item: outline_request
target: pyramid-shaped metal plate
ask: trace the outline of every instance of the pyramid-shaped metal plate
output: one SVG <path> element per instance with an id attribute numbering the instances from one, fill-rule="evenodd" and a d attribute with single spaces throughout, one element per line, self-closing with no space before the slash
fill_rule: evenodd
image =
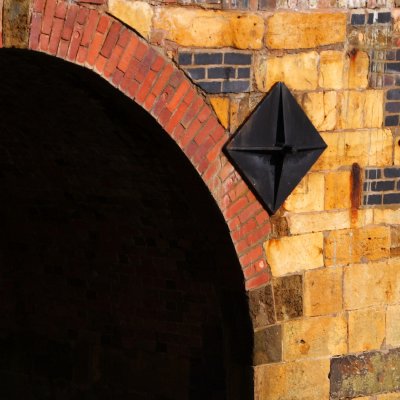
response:
<path id="1" fill-rule="evenodd" d="M 256 109 L 228 142 L 224 149 L 229 159 L 237 169 L 259 199 L 270 213 L 275 213 L 289 195 L 317 160 L 327 146 L 317 131 L 291 94 L 287 87 L 282 83 L 277 83 Z"/>

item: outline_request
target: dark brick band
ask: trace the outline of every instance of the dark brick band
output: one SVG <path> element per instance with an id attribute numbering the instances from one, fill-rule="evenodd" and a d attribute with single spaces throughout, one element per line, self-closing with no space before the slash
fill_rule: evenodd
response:
<path id="1" fill-rule="evenodd" d="M 236 93 L 249 92 L 251 89 L 251 71 L 252 55 L 247 52 L 232 51 L 226 52 L 217 51 L 203 52 L 195 52 L 181 51 L 178 56 L 178 61 L 181 67 L 195 83 L 208 93 Z"/>
<path id="2" fill-rule="evenodd" d="M 396 167 L 389 167 L 387 168 L 370 168 L 365 170 L 362 201 L 363 205 L 381 205 L 400 204 L 400 168 Z"/>

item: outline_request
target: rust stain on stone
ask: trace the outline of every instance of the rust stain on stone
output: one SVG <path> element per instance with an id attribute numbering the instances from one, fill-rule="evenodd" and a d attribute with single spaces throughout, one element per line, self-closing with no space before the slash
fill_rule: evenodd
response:
<path id="1" fill-rule="evenodd" d="M 358 163 L 353 163 L 352 167 L 350 179 L 350 187 L 351 207 L 350 211 L 351 215 L 351 222 L 352 226 L 357 223 L 358 215 L 358 209 L 360 205 L 361 193 L 361 188 L 362 184 L 361 179 L 361 169 Z"/>

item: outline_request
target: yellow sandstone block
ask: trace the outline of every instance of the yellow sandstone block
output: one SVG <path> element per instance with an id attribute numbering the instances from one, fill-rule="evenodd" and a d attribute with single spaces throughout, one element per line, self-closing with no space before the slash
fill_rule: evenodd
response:
<path id="1" fill-rule="evenodd" d="M 374 215 L 373 220 L 374 224 L 400 224 L 400 209 L 380 209 L 376 208 L 372 210 Z"/>
<path id="2" fill-rule="evenodd" d="M 306 175 L 286 200 L 283 205 L 284 209 L 295 212 L 304 211 L 322 211 L 324 208 L 324 187 L 325 185 L 324 174 L 318 173 L 311 173 Z"/>
<path id="3" fill-rule="evenodd" d="M 336 230 L 349 228 L 351 223 L 351 216 L 348 210 L 341 210 L 339 211 L 312 213 L 302 213 L 304 214 L 296 213 L 290 214 L 286 216 L 290 233 L 295 234 L 314 232 L 320 232 L 330 230 Z"/>
<path id="4" fill-rule="evenodd" d="M 344 80 L 345 84 L 345 88 L 354 89 L 364 89 L 368 87 L 369 60 L 369 57 L 367 53 L 362 51 L 356 51 L 355 53 L 350 55 L 346 60 L 345 69 L 345 76 Z"/>
<path id="5" fill-rule="evenodd" d="M 165 32 L 166 38 L 183 46 L 195 46 L 205 48 L 212 47 L 216 48 L 227 47 L 234 47 L 240 49 L 260 49 L 262 46 L 262 40 L 264 33 L 264 20 L 260 16 L 249 13 L 245 13 L 196 9 L 192 9 L 180 7 L 166 7 L 158 9 L 153 20 L 153 26 L 155 30 L 160 30 Z"/>
<path id="6" fill-rule="evenodd" d="M 330 361 L 328 359 L 306 360 L 281 364 L 269 364 L 255 367 L 255 400 L 329 400 L 329 380 L 328 376 L 330 367 Z"/>
<path id="7" fill-rule="evenodd" d="M 333 90 L 328 92 L 312 92 L 304 94 L 301 103 L 303 109 L 311 121 L 318 131 L 327 131 L 335 129 L 337 121 L 337 112 L 336 108 L 337 104 L 337 93 Z"/>
<path id="8" fill-rule="evenodd" d="M 283 357 L 285 361 L 292 361 L 304 358 L 308 358 L 337 355 L 343 354 L 347 352 L 347 324 L 344 316 L 323 316 L 306 319 L 289 321 L 283 325 Z"/>
<path id="9" fill-rule="evenodd" d="M 110 14 L 122 21 L 134 29 L 141 34 L 144 38 L 148 38 L 151 30 L 152 22 L 152 18 L 154 13 L 152 8 L 147 2 L 139 1 L 115 0 L 109 0 L 109 10 Z"/>
<path id="10" fill-rule="evenodd" d="M 278 12 L 268 19 L 266 33 L 266 46 L 272 49 L 290 49 L 313 48 L 320 46 L 344 42 L 346 35 L 346 13 L 318 13 Z"/>
<path id="11" fill-rule="evenodd" d="M 291 90 L 313 90 L 317 88 L 318 82 L 318 63 L 319 57 L 317 52 L 313 51 L 311 52 L 293 54 L 289 54 L 279 57 L 273 57 L 267 58 L 263 56 L 256 57 L 254 72 L 258 89 L 263 92 L 269 91 L 273 84 L 280 81 L 284 82 Z"/>
<path id="12" fill-rule="evenodd" d="M 338 93 L 338 115 L 337 128 L 340 129 L 377 128 L 382 127 L 383 117 L 383 90 L 366 90 L 364 91 L 346 91 Z"/>
<path id="13" fill-rule="evenodd" d="M 320 67 L 319 86 L 324 89 L 341 89 L 343 86 L 344 58 L 344 53 L 341 51 L 336 51 L 330 50 L 321 52 L 320 57 Z"/>
<path id="14" fill-rule="evenodd" d="M 328 146 L 321 156 L 313 166 L 313 171 L 324 170 L 331 170 L 336 169 L 342 166 L 350 166 L 354 163 L 358 163 L 362 167 L 370 165 L 375 166 L 386 166 L 392 164 L 392 132 L 388 129 L 370 129 L 368 130 L 349 131 L 330 133 L 322 133 L 321 135 Z"/>
<path id="15" fill-rule="evenodd" d="M 386 394 L 383 394 L 376 396 L 376 400 L 400 400 L 400 393 L 390 393 Z"/>
<path id="16" fill-rule="evenodd" d="M 390 346 L 396 347 L 400 346 L 400 305 L 387 306 L 386 317 L 386 344 Z M 400 393 L 399 398 L 400 400 Z"/>
<path id="17" fill-rule="evenodd" d="M 400 258 L 393 258 L 385 261 L 365 264 L 356 264 L 348 266 L 344 268 L 344 286 L 343 290 L 344 306 L 345 310 L 350 310 L 367 307 L 376 306 L 381 306 L 386 304 L 395 303 L 400 301 Z"/>
<path id="18" fill-rule="evenodd" d="M 338 171 L 336 172 L 329 173 L 326 175 L 325 196 L 325 209 L 329 210 L 336 209 L 340 209 L 347 208 L 351 207 L 351 171 Z"/>
<path id="19" fill-rule="evenodd" d="M 348 322 L 349 326 L 349 352 L 357 352 L 380 349 L 385 339 L 385 313 L 383 309 L 366 309 L 362 310 L 357 310 L 349 312 L 349 318 Z"/>
<path id="20" fill-rule="evenodd" d="M 342 280 L 343 270 L 340 268 L 327 268 L 305 272 L 304 281 L 304 312 L 306 316 L 314 316 L 332 314 L 340 312 L 342 309 Z"/>
<path id="21" fill-rule="evenodd" d="M 324 244 L 325 262 L 325 266 L 336 265 L 344 265 L 354 263 L 366 262 L 383 258 L 390 256 L 390 228 L 385 226 L 374 226 L 372 227 L 357 229 L 348 229 L 329 232 L 325 238 Z"/>
<path id="22" fill-rule="evenodd" d="M 228 97 L 210 97 L 210 102 L 219 120 L 224 127 L 227 128 L 229 124 L 229 120 L 230 102 Z"/>
<path id="23" fill-rule="evenodd" d="M 298 236 L 283 237 L 279 239 L 272 239 L 264 243 L 264 248 L 266 253 L 266 257 L 274 277 L 282 276 L 291 273 L 316 268 L 323 266 L 323 257 L 322 253 L 323 239 L 322 233 L 311 233 L 313 234 L 297 235 Z"/>

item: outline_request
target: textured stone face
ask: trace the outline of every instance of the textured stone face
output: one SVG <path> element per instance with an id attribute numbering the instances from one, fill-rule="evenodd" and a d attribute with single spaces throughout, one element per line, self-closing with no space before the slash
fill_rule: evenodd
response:
<path id="1" fill-rule="evenodd" d="M 375 351 L 358 355 L 351 355 L 332 359 L 330 372 L 331 380 L 331 384 L 330 393 L 331 399 L 345 399 L 362 396 L 377 394 L 385 392 L 395 391 L 400 389 L 400 349 L 393 349 L 383 352 Z M 379 396 L 378 399 L 392 399 L 397 397 L 384 397 Z"/>
<path id="2" fill-rule="evenodd" d="M 140 33 L 143 37 L 148 38 L 151 30 L 153 11 L 152 7 L 148 3 L 140 1 L 135 1 L 133 2 L 125 0 L 110 0 L 108 4 L 110 12 L 116 17 L 133 28 Z"/>
<path id="3" fill-rule="evenodd" d="M 272 49 L 289 49 L 312 48 L 324 45 L 339 43 L 344 42 L 346 33 L 346 14 L 342 13 L 331 13 L 327 14 L 317 13 L 277 13 L 268 19 L 266 35 L 266 46 Z"/>
<path id="4" fill-rule="evenodd" d="M 257 365 L 278 362 L 282 360 L 282 330 L 281 325 L 274 325 L 260 331 L 255 332 L 254 341 L 254 364 Z"/>
<path id="5" fill-rule="evenodd" d="M 309 358 L 345 354 L 347 350 L 347 324 L 345 318 L 341 316 L 334 317 L 328 316 L 291 321 L 284 324 L 283 329 L 283 345 L 284 351 L 283 356 L 285 361 L 292 361 L 304 358 Z"/>
<path id="6" fill-rule="evenodd" d="M 322 233 L 314 233 L 288 237 L 284 237 L 280 239 L 272 239 L 264 243 L 267 260 L 270 264 L 273 276 L 281 276 L 286 274 L 319 267 L 323 266 L 323 256 L 322 251 L 323 241 L 323 237 Z"/>
<path id="7" fill-rule="evenodd" d="M 360 262 L 366 262 L 369 260 L 376 260 L 388 257 L 390 253 L 390 228 L 383 226 L 360 229 L 348 229 L 330 232 L 325 238 L 325 265 L 343 265 Z"/>
<path id="8" fill-rule="evenodd" d="M 303 282 L 301 275 L 293 275 L 276 279 L 273 282 L 274 297 L 277 319 L 279 321 L 301 317 L 303 314 Z"/>
<path id="9" fill-rule="evenodd" d="M 356 310 L 349 312 L 348 322 L 349 326 L 348 330 L 349 338 L 349 352 L 360 352 L 370 350 L 380 349 L 384 345 L 385 335 L 385 311 L 381 309 L 364 309 L 362 310 Z"/>
<path id="10" fill-rule="evenodd" d="M 271 324 L 275 323 L 275 314 L 273 298 L 272 289 L 270 284 L 264 287 L 256 290 L 251 291 L 249 294 L 249 306 L 254 328 L 264 327 Z"/>
<path id="11" fill-rule="evenodd" d="M 260 91 L 265 92 L 269 91 L 273 84 L 280 81 L 284 82 L 290 89 L 297 90 L 312 90 L 317 88 L 318 82 L 318 53 L 312 52 L 293 54 L 289 54 L 279 57 L 271 57 L 267 59 L 263 57 L 258 57 L 255 66 L 254 70 L 257 86 Z"/>
<path id="12" fill-rule="evenodd" d="M 275 399 L 284 400 L 308 400 L 313 399 L 317 400 L 328 399 L 329 395 L 329 381 L 328 377 L 329 369 L 329 359 L 319 359 L 317 360 L 307 360 L 295 362 L 290 362 L 282 364 L 272 364 L 260 366 L 255 368 L 255 400 Z"/>
<path id="13" fill-rule="evenodd" d="M 339 313 L 342 309 L 342 268 L 329 268 L 310 271 L 305 272 L 304 299 L 305 315 L 310 316 L 315 316 Z"/>
<path id="14" fill-rule="evenodd" d="M 155 30 L 164 31 L 166 39 L 173 41 L 180 45 L 187 46 L 195 46 L 204 48 L 211 47 L 217 48 L 226 47 L 234 47 L 240 49 L 258 49 L 262 47 L 262 39 L 264 32 L 264 22 L 262 18 L 254 14 L 243 14 L 236 12 L 227 12 L 209 11 L 198 9 L 189 9 L 168 7 L 157 10 L 153 22 L 153 26 Z"/>

